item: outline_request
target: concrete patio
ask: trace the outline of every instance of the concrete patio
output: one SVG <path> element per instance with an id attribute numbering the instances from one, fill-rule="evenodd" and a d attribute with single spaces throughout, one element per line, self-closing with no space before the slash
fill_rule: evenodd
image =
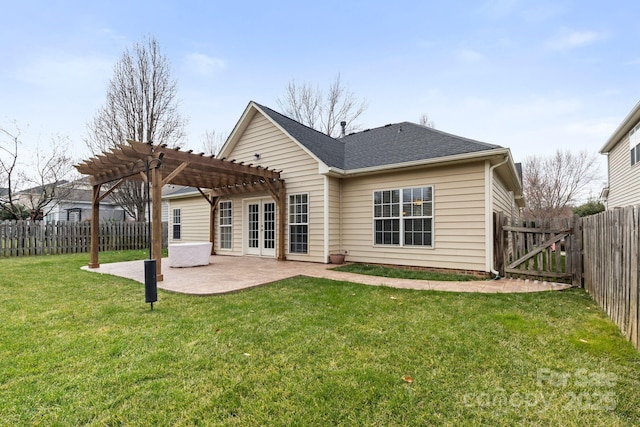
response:
<path id="1" fill-rule="evenodd" d="M 363 275 L 329 270 L 336 265 L 288 261 L 284 262 L 266 258 L 225 256 L 216 255 L 210 257 L 210 264 L 206 266 L 183 268 L 171 268 L 167 259 L 162 260 L 164 281 L 158 282 L 158 288 L 168 291 L 194 295 L 212 295 L 228 293 L 263 285 L 295 276 L 304 276 L 359 283 L 369 285 L 421 290 L 429 290 L 463 292 L 502 293 L 534 292 L 567 289 L 570 285 L 536 281 L 508 279 L 492 280 L 482 280 L 466 282 L 454 282 L 398 279 Z M 144 284 L 144 262 L 140 260 L 127 262 L 103 264 L 97 269 L 82 268 L 88 271 L 98 273 L 107 274 L 132 279 Z"/>

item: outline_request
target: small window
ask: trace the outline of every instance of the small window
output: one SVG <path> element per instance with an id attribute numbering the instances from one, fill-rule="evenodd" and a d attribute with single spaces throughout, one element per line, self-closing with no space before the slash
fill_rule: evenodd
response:
<path id="1" fill-rule="evenodd" d="M 635 165 L 636 163 L 640 163 L 640 122 L 634 128 L 630 130 L 628 136 L 629 140 L 630 156 L 630 162 L 631 166 Z"/>
<path id="2" fill-rule="evenodd" d="M 233 235 L 232 228 L 232 201 L 224 201 L 219 203 L 219 215 L 220 237 L 220 248 L 225 249 L 232 249 L 232 239 Z"/>
<path id="3" fill-rule="evenodd" d="M 181 209 L 173 209 L 172 233 L 174 241 L 175 240 L 180 240 L 181 238 Z"/>
<path id="4" fill-rule="evenodd" d="M 308 194 L 297 194 L 289 196 L 289 253 L 308 253 L 308 222 L 309 213 Z"/>

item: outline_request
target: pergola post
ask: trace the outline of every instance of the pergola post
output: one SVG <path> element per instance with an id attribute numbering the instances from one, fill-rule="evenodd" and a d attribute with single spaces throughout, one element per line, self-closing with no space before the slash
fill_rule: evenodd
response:
<path id="1" fill-rule="evenodd" d="M 284 181 L 280 181 L 280 186 L 277 193 L 278 193 L 277 201 L 278 207 L 278 255 L 277 259 L 280 261 L 286 261 L 285 248 L 285 231 L 287 214 L 286 209 L 286 190 L 284 186 Z"/>
<path id="2" fill-rule="evenodd" d="M 216 232 L 215 215 L 219 199 L 220 198 L 213 195 L 211 195 L 209 200 L 210 208 L 210 242 L 212 243 L 211 250 L 211 255 L 215 255 L 215 236 Z"/>
<path id="3" fill-rule="evenodd" d="M 157 281 L 162 281 L 163 279 L 161 264 L 162 252 L 162 207 L 161 203 L 162 193 L 162 174 L 159 165 L 152 169 L 151 173 L 152 177 L 151 181 L 152 187 L 152 239 L 152 251 L 151 258 L 156 259 L 156 277 Z"/>
<path id="4" fill-rule="evenodd" d="M 90 261 L 88 267 L 91 268 L 97 268 L 100 266 L 99 261 L 99 204 L 100 198 L 99 196 L 101 185 L 97 184 L 92 186 L 92 208 L 90 230 Z"/>

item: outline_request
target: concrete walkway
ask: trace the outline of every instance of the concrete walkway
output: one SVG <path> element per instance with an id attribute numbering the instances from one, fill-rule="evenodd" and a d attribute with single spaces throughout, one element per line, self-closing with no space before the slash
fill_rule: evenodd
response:
<path id="1" fill-rule="evenodd" d="M 433 281 L 387 278 L 334 271 L 329 269 L 336 265 L 315 263 L 287 261 L 281 262 L 275 260 L 255 257 L 218 256 L 210 257 L 210 264 L 206 266 L 186 268 L 171 268 L 167 259 L 162 260 L 164 281 L 158 282 L 159 289 L 180 293 L 196 295 L 211 295 L 228 293 L 266 284 L 296 276 L 305 276 L 351 282 L 377 286 L 386 286 L 409 289 L 466 292 L 499 293 L 532 292 L 567 289 L 571 285 L 535 281 L 508 279 L 461 282 Z M 97 269 L 82 268 L 88 271 L 124 277 L 144 283 L 144 261 L 139 261 L 103 264 Z"/>

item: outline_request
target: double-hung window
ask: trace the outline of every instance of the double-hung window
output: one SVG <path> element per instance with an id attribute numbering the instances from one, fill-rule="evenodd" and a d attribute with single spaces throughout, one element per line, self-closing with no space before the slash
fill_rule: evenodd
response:
<path id="1" fill-rule="evenodd" d="M 374 217 L 374 245 L 412 246 L 433 247 L 433 186 L 428 186 L 421 187 L 374 191 L 373 199 Z"/>
<path id="2" fill-rule="evenodd" d="M 173 239 L 176 240 L 180 240 L 181 238 L 181 209 L 177 208 L 179 209 L 173 209 L 172 222 L 172 231 Z"/>
<path id="3" fill-rule="evenodd" d="M 375 243 L 379 245 L 400 245 L 400 190 L 385 190 L 374 192 L 374 212 L 375 234 Z"/>
<path id="4" fill-rule="evenodd" d="M 223 201 L 219 203 L 219 217 L 220 239 L 220 249 L 232 249 L 232 238 L 233 234 L 232 225 L 232 201 Z"/>
<path id="5" fill-rule="evenodd" d="M 637 163 L 640 163 L 640 123 L 638 123 L 629 133 L 630 160 L 631 166 Z"/>
<path id="6" fill-rule="evenodd" d="M 294 194 L 289 196 L 289 253 L 308 253 L 308 243 L 309 207 L 308 194 L 304 193 L 302 194 Z"/>

